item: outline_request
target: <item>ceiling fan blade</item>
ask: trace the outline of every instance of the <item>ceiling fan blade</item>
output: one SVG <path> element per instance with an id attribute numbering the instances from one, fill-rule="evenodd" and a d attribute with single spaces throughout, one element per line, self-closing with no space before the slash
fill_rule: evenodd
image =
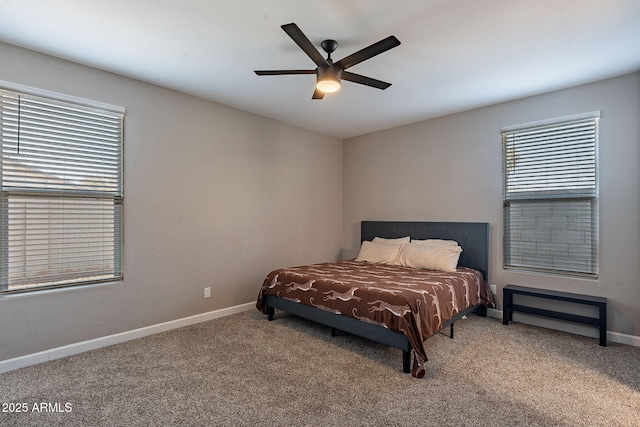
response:
<path id="1" fill-rule="evenodd" d="M 346 71 L 342 71 L 341 75 L 341 79 L 369 86 L 383 90 L 392 85 L 389 83 L 379 80 L 364 76 Z"/>
<path id="2" fill-rule="evenodd" d="M 300 29 L 295 23 L 291 23 L 280 26 L 306 54 L 319 66 L 327 66 L 328 64 L 326 60 L 314 46 L 311 42 Z"/>
<path id="3" fill-rule="evenodd" d="M 257 75 L 261 76 L 274 75 L 280 75 L 303 74 L 316 74 L 316 70 L 256 70 L 254 71 Z"/>
<path id="4" fill-rule="evenodd" d="M 342 59 L 334 64 L 335 65 L 342 69 L 346 69 L 395 47 L 401 44 L 399 40 L 393 35 L 358 51 Z"/>
<path id="5" fill-rule="evenodd" d="M 313 94 L 312 99 L 323 99 L 325 93 L 316 88 Z"/>

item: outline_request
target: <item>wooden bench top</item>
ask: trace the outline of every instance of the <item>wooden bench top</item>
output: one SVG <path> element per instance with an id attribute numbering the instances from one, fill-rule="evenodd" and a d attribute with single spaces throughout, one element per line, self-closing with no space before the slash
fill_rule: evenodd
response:
<path id="1" fill-rule="evenodd" d="M 559 291 L 543 289 L 533 288 L 508 284 L 503 289 L 513 293 L 535 296 L 545 297 L 558 300 L 562 300 L 571 302 L 575 302 L 599 304 L 607 303 L 607 297 L 602 297 Z"/>

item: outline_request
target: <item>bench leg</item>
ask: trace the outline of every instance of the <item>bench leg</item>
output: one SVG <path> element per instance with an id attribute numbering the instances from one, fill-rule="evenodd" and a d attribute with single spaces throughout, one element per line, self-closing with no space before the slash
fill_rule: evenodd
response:
<path id="1" fill-rule="evenodd" d="M 606 304 L 599 304 L 599 322 L 600 340 L 599 345 L 606 347 L 607 345 L 607 313 Z"/>
<path id="2" fill-rule="evenodd" d="M 510 320 L 512 320 L 512 316 L 511 312 L 512 308 L 512 293 L 508 291 L 504 291 L 503 294 L 503 325 L 508 325 Z"/>

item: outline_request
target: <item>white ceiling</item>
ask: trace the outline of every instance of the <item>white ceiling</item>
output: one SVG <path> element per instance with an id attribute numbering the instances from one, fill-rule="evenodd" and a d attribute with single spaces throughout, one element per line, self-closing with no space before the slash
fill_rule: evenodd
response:
<path id="1" fill-rule="evenodd" d="M 305 1 L 295 0 L 0 0 L 0 40 L 5 42 L 164 86 L 339 138 L 346 138 L 460 111 L 607 78 L 640 70 L 640 0 L 409 0 L 401 1 L 339 0 Z M 402 42 L 400 46 L 353 67 L 349 71 L 393 83 L 384 91 L 349 82 L 342 84 L 342 90 L 321 100 L 311 100 L 316 78 L 312 75 L 255 76 L 254 69 L 315 69 L 315 65 L 279 26 L 294 21 L 318 48 L 321 41 L 330 37 L 340 43 L 332 59 L 337 60 L 393 34 Z"/>

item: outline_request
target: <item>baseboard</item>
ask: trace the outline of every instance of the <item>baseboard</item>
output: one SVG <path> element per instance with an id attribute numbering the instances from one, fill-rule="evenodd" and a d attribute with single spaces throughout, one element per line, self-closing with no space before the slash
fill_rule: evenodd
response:
<path id="1" fill-rule="evenodd" d="M 607 331 L 607 339 L 612 342 L 640 347 L 640 337 L 626 334 L 619 333 L 615 332 Z"/>
<path id="2" fill-rule="evenodd" d="M 48 361 L 128 341 L 135 339 L 178 328 L 215 319 L 250 310 L 255 308 L 255 302 L 248 303 L 204 313 L 141 328 L 81 342 L 76 343 L 6 360 L 0 361 L 0 373 L 6 372 Z"/>
<path id="3" fill-rule="evenodd" d="M 608 342 L 623 344 L 640 347 L 640 336 L 636 336 L 625 334 L 609 331 L 607 331 L 607 338 Z M 487 311 L 488 316 L 491 317 L 502 319 L 503 315 L 502 310 L 493 309 L 489 308 Z M 549 327 L 549 325 L 534 321 L 532 316 L 526 316 L 529 320 L 523 323 L 531 324 L 531 325 L 543 327 Z M 567 328 L 552 328 L 572 333 L 576 333 L 580 335 L 585 335 L 577 331 L 567 330 Z M 585 336 L 595 337 L 595 335 L 587 335 Z"/>
<path id="4" fill-rule="evenodd" d="M 498 318 L 502 319 L 502 312 L 503 311 L 491 308 L 489 308 L 487 309 L 487 314 L 489 317 Z"/>

